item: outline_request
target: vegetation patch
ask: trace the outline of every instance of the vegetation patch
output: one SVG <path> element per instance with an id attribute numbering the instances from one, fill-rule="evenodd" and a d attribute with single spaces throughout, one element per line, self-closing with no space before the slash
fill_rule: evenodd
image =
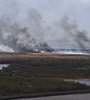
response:
<path id="1" fill-rule="evenodd" d="M 86 91 L 84 90 L 90 90 L 90 87 L 84 84 L 81 84 L 77 82 L 78 83 L 72 82 L 67 82 L 63 80 L 51 78 L 39 77 L 15 77 L 3 76 L 5 77 L 0 77 L 0 97 L 6 96 L 7 97 L 12 96 L 10 97 L 14 96 L 13 97 L 17 95 L 18 96 L 25 95 L 29 94 L 30 97 L 30 95 L 32 96 L 36 94 L 36 95 L 39 94 L 37 95 L 42 94 L 42 95 L 46 94 L 50 94 L 48 95 L 53 94 L 64 93 L 68 93 L 70 91 L 75 91 L 73 90 L 77 91 L 81 90 L 84 91 L 82 90 Z"/>

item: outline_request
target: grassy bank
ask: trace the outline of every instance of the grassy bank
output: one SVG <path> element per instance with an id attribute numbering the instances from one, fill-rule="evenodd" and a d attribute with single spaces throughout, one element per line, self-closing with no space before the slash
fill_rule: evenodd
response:
<path id="1" fill-rule="evenodd" d="M 63 95 L 76 94 L 81 94 L 90 93 L 90 90 L 74 90 L 74 91 L 60 92 L 50 92 L 52 93 L 48 92 L 50 93 L 46 93 L 32 94 L 25 94 L 21 95 L 9 96 L 2 96 L 1 95 L 0 100 L 8 100 L 17 99 L 30 98 L 42 97 L 53 96 Z"/>
<path id="2" fill-rule="evenodd" d="M 0 76 L 14 76 L 12 75 L 18 76 L 22 76 L 22 77 L 24 76 L 29 77 L 27 76 L 31 77 L 30 76 L 47 77 L 52 77 L 67 78 L 90 78 L 90 59 L 68 59 L 64 58 L 66 59 L 52 58 L 37 58 L 39 59 L 35 58 L 32 58 L 32 59 L 17 61 L 19 62 L 15 62 L 11 64 L 11 62 L 8 68 L 3 68 L 0 72 Z"/>
<path id="3" fill-rule="evenodd" d="M 5 100 L 5 97 L 10 99 L 11 98 L 17 98 L 21 97 L 19 98 L 25 97 L 23 98 L 28 97 L 35 97 L 44 96 L 57 95 L 64 94 L 77 93 L 90 92 L 90 87 L 84 84 L 81 84 L 77 82 L 78 83 L 72 82 L 67 82 L 63 80 L 61 80 L 43 77 L 17 77 L 3 76 L 5 77 L 0 77 L 0 96 L 1 100 L 3 97 Z"/>

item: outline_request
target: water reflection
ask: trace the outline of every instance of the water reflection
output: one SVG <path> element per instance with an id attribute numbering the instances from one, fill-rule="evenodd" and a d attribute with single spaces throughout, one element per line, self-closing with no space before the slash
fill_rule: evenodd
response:
<path id="1" fill-rule="evenodd" d="M 1 71 L 3 67 L 8 67 L 9 64 L 0 64 L 0 69 Z"/>
<path id="2" fill-rule="evenodd" d="M 63 80 L 66 81 L 71 81 L 78 82 L 82 84 L 86 84 L 86 85 L 90 86 L 90 80 L 80 80 L 68 79 Z"/>

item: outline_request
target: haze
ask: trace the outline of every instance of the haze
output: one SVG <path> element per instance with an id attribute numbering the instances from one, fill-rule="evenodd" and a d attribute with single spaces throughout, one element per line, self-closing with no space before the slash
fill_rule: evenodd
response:
<path id="1" fill-rule="evenodd" d="M 3 51 L 6 47 L 12 51 L 13 50 L 20 50 L 24 47 L 27 49 L 35 48 L 40 47 L 39 43 L 47 43 L 50 47 L 55 48 L 90 48 L 89 44 L 90 42 L 90 33 L 89 35 L 90 30 L 89 25 L 90 27 L 90 21 L 89 23 L 90 17 L 90 1 L 88 0 L 44 0 L 0 0 L 0 22 L 1 20 L 0 27 L 1 30 L 0 35 L 0 43 L 1 49 L 3 46 Z M 19 33 L 18 30 L 22 30 L 23 31 L 23 36 L 19 35 L 22 33 Z M 32 42 L 30 41 L 34 39 L 36 41 Z M 16 36 L 17 32 L 18 32 L 18 37 L 16 37 L 17 35 Z M 20 42 L 24 41 L 23 42 L 23 43 Z M 13 26 L 13 31 L 12 29 Z M 68 31 L 67 29 L 68 26 Z M 23 30 L 24 27 L 24 32 Z M 24 34 L 25 31 L 26 33 Z M 30 43 L 29 45 L 27 44 Z M 26 31 L 25 30 L 26 27 Z"/>

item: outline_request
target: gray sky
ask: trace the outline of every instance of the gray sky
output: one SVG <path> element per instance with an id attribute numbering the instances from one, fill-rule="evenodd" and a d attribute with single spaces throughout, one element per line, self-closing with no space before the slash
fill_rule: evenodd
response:
<path id="1" fill-rule="evenodd" d="M 26 21 L 28 14 L 26 14 L 30 11 L 30 13 L 32 13 L 29 17 L 33 18 L 33 16 L 32 15 L 36 16 L 34 15 L 39 16 L 33 19 L 35 19 L 35 20 L 39 19 L 39 21 L 42 20 L 43 25 L 53 25 L 54 23 L 58 23 L 64 16 L 68 16 L 70 21 L 76 21 L 80 30 L 85 29 L 88 31 L 88 36 L 90 36 L 90 27 L 89 29 L 90 23 L 90 0 L 0 0 L 0 20 L 9 18 L 8 19 L 12 22 L 19 22 L 24 24 L 22 25 L 27 25 Z M 66 38 L 69 37 L 67 33 L 66 37 L 62 34 L 60 34 L 63 33 L 62 30 L 61 33 L 60 33 L 60 29 L 58 27 L 56 30 L 52 31 L 50 31 L 52 33 L 47 32 L 49 33 L 42 34 L 40 33 L 44 32 L 43 28 L 40 27 L 41 23 L 38 27 L 34 25 L 37 23 L 34 23 L 33 26 L 35 26 L 35 30 L 33 27 L 32 35 L 37 37 L 39 41 L 39 39 L 44 39 L 50 42 L 51 41 L 53 41 L 51 44 L 56 45 L 60 44 L 62 42 L 61 46 L 62 44 L 63 46 L 64 42 L 66 43 L 67 43 Z M 69 38 L 68 40 L 70 45 L 73 45 L 74 40 L 73 41 L 71 37 L 71 41 Z M 32 11 L 29 10 L 31 9 L 36 9 L 36 13 L 34 13 Z M 51 37 L 54 36 L 54 40 L 58 40 L 54 42 Z M 59 42 L 59 38 L 62 37 L 64 38 L 61 40 Z M 33 31 L 36 30 L 37 32 L 37 34 Z M 59 31 L 56 32 L 57 29 L 59 29 Z M 65 39 L 65 42 L 61 41 Z M 47 37 L 44 36 L 42 35 L 47 35 Z M 42 29 L 40 30 L 38 32 L 38 29 Z M 49 26 L 48 29 L 49 30 Z M 72 40 L 73 42 L 71 42 Z M 58 41 L 58 44 L 57 42 Z"/>
<path id="2" fill-rule="evenodd" d="M 12 8 L 13 9 L 17 9 L 18 10 L 17 6 L 16 8 L 15 6 L 16 4 L 20 7 L 19 9 L 21 10 L 21 8 L 23 13 L 21 14 L 25 13 L 26 9 L 33 8 L 37 9 L 41 14 L 43 17 L 43 21 L 48 24 L 52 24 L 50 23 L 60 20 L 60 18 L 61 18 L 66 15 L 70 17 L 71 20 L 76 20 L 80 27 L 83 28 L 87 29 L 90 33 L 90 27 L 89 29 L 90 23 L 90 0 L 0 0 L 0 15 L 1 15 L 7 12 L 8 14 L 11 10 L 13 12 Z M 14 7 L 12 4 L 14 3 Z"/>

